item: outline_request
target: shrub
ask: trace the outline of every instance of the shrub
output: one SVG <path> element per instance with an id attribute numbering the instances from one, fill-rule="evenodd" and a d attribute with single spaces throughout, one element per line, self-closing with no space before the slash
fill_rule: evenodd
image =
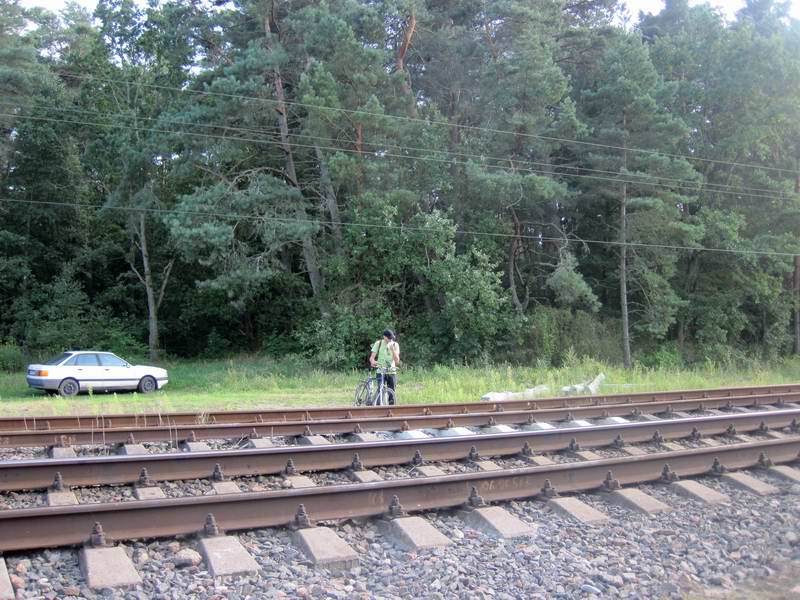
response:
<path id="1" fill-rule="evenodd" d="M 25 367 L 25 363 L 24 356 L 21 348 L 14 341 L 5 341 L 0 343 L 0 371 L 9 371 L 7 372 L 17 371 Z"/>

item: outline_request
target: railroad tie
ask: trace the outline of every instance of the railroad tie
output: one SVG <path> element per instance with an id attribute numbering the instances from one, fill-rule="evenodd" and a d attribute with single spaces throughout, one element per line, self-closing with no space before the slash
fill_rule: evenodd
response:
<path id="1" fill-rule="evenodd" d="M 591 525 L 605 522 L 609 520 L 609 516 L 576 498 L 572 497 L 565 497 L 563 498 L 552 498 L 547 501 L 547 505 L 554 510 L 559 513 L 572 518 L 584 524 Z"/>
<path id="2" fill-rule="evenodd" d="M 131 560 L 126 553 L 124 546 L 112 546 L 107 543 L 101 524 L 95 523 L 87 545 L 80 550 L 79 560 L 81 569 L 89 587 L 95 589 L 126 587 L 142 584 L 142 580 Z"/>
<path id="3" fill-rule="evenodd" d="M 770 484 L 761 481 L 752 476 L 742 472 L 723 473 L 722 479 L 733 486 L 756 494 L 761 496 L 777 494 L 780 490 L 776 487 Z"/>
<path id="4" fill-rule="evenodd" d="M 4 558 L 0 557 L 0 600 L 14 600 L 16 597 L 7 569 L 6 563 Z"/>
<path id="5" fill-rule="evenodd" d="M 323 526 L 315 526 L 306 512 L 304 505 L 300 504 L 293 525 L 293 543 L 311 560 L 314 565 L 328 569 L 332 574 L 340 574 L 358 565 L 359 559 L 357 552 L 331 529 Z"/>
<path id="6" fill-rule="evenodd" d="M 46 497 L 47 505 L 52 507 L 57 506 L 71 506 L 80 504 L 74 492 L 68 486 L 64 484 L 63 479 L 60 472 L 56 472 L 53 484 L 49 487 L 46 493 Z"/>
<path id="7" fill-rule="evenodd" d="M 202 537 L 199 542 L 199 546 L 209 571 L 213 577 L 218 577 L 242 574 L 256 573 L 259 569 L 259 565 L 241 543 L 238 537 L 227 535 L 219 528 L 213 514 L 209 513 L 206 518 Z"/>

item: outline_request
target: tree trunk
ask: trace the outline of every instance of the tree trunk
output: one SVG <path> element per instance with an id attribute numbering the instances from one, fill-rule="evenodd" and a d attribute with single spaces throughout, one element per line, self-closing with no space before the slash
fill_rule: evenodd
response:
<path id="1" fill-rule="evenodd" d="M 284 172 L 289 184 L 299 189 L 299 185 L 292 148 L 289 139 L 288 113 L 281 72 L 279 66 L 275 65 L 272 75 L 277 103 L 276 110 L 278 114 L 278 120 L 281 144 L 285 157 L 285 163 Z M 324 283 L 317 259 L 316 251 L 311 232 L 303 233 L 302 242 L 303 256 L 312 290 L 313 295 L 317 301 L 323 318 L 328 316 L 329 312 L 323 298 Z M 275 9 L 274 0 L 269 5 L 268 18 L 265 23 L 265 30 L 266 42 L 268 50 L 272 50 L 272 36 L 277 34 L 277 24 L 275 20 Z M 308 217 L 302 202 L 298 202 L 295 208 L 296 219 L 301 223 L 308 223 Z"/>
<path id="2" fill-rule="evenodd" d="M 622 315 L 623 339 L 623 356 L 624 366 L 627 370 L 632 367 L 627 289 L 627 183 L 622 183 L 621 197 L 620 202 L 619 225 L 620 231 L 619 235 L 620 247 L 619 270 L 621 311 Z M 627 150 L 623 148 L 623 168 L 627 168 Z M 623 129 L 627 128 L 627 113 L 623 110 Z"/>
<path id="3" fill-rule="evenodd" d="M 411 44 L 416 28 L 416 17 L 414 8 L 412 6 L 410 14 L 403 31 L 403 40 L 398 50 L 396 60 L 396 70 L 403 75 L 403 81 L 400 90 L 403 95 L 409 97 L 408 115 L 414 119 L 417 115 L 416 99 L 413 93 L 410 79 L 410 75 L 405 66 L 405 56 Z"/>
<path id="4" fill-rule="evenodd" d="M 795 256 L 795 265 L 793 282 L 794 294 L 794 353 L 800 356 L 800 256 Z"/>
<path id="5" fill-rule="evenodd" d="M 515 234 L 511 241 L 507 266 L 510 290 L 512 295 L 512 300 L 515 308 L 519 314 L 523 314 L 527 308 L 530 300 L 530 291 L 527 285 L 525 285 L 525 298 L 521 301 L 517 288 L 516 279 L 518 270 L 516 262 L 517 253 L 521 243 L 521 226 L 518 218 L 512 207 L 511 212 L 514 223 L 514 230 Z M 520 278 L 522 284 L 526 283 Z"/>
<path id="6" fill-rule="evenodd" d="M 338 254 L 343 251 L 343 240 L 337 200 L 330 175 L 322 152 L 318 145 L 315 144 L 314 149 L 319 166 L 320 176 L 320 188 L 326 207 L 331 219 L 331 225 Z"/>
<path id="7" fill-rule="evenodd" d="M 621 246 L 620 250 L 619 269 L 622 322 L 623 332 L 623 356 L 624 366 L 627 370 L 632 367 L 630 339 L 629 317 L 627 291 L 627 255 L 626 222 L 627 184 L 623 183 L 622 197 L 620 204 L 620 242 Z"/>
<path id="8" fill-rule="evenodd" d="M 133 242 L 139 252 L 143 266 L 142 274 L 136 267 L 134 259 L 130 260 L 130 265 L 133 271 L 145 289 L 148 308 L 148 325 L 149 331 L 148 342 L 150 359 L 154 361 L 158 359 L 160 348 L 158 317 L 158 312 L 162 303 L 174 263 L 174 259 L 169 260 L 161 276 L 161 284 L 156 297 L 156 285 L 153 276 L 146 231 L 146 216 L 143 211 L 138 218 L 138 222 L 134 221 L 132 225 L 133 235 Z"/>

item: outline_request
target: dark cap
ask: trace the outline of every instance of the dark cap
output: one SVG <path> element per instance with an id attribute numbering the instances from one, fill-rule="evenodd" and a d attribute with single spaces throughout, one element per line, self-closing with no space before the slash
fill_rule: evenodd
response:
<path id="1" fill-rule="evenodd" d="M 396 338 L 395 333 L 391 330 L 388 329 L 383 332 L 383 336 L 388 338 L 391 340 L 395 340 Z"/>

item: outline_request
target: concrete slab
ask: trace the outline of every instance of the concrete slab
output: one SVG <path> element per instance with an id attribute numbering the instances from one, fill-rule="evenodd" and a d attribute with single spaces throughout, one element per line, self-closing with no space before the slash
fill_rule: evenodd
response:
<path id="1" fill-rule="evenodd" d="M 217 577 L 257 572 L 259 568 L 257 563 L 236 537 L 232 536 L 219 536 L 200 539 L 200 549 L 209 571 L 213 577 Z"/>
<path id="2" fill-rule="evenodd" d="M 641 414 L 637 419 L 638 421 L 651 422 L 660 421 L 664 419 L 661 419 L 661 418 L 651 414 Z"/>
<path id="3" fill-rule="evenodd" d="M 140 444 L 123 444 L 118 447 L 117 452 L 118 455 L 141 455 L 148 454 L 148 452 L 144 445 Z"/>
<path id="4" fill-rule="evenodd" d="M 212 487 L 216 495 L 237 494 L 241 492 L 239 485 L 232 481 L 222 481 L 220 482 L 216 481 L 212 483 Z"/>
<path id="5" fill-rule="evenodd" d="M 730 410 L 732 411 L 730 412 L 741 413 L 747 413 L 751 412 L 751 409 L 741 406 L 733 406 Z"/>
<path id="6" fill-rule="evenodd" d="M 632 488 L 613 491 L 607 495 L 609 500 L 625 507 L 648 515 L 663 512 L 670 512 L 672 508 L 640 490 Z"/>
<path id="7" fill-rule="evenodd" d="M 443 534 L 424 518 L 417 516 L 413 516 L 387 520 L 378 520 L 378 526 L 382 533 L 400 547 L 409 551 L 416 551 L 450 545 L 452 541 Z"/>
<path id="8" fill-rule="evenodd" d="M 80 550 L 80 566 L 89 587 L 95 589 L 113 588 L 134 586 L 142 583 L 142 580 L 135 568 L 133 563 L 126 553 L 123 546 L 93 548 L 87 547 Z"/>
<path id="9" fill-rule="evenodd" d="M 578 451 L 573 454 L 583 460 L 599 460 L 602 458 L 596 452 L 585 450 L 581 450 L 583 451 Z"/>
<path id="10" fill-rule="evenodd" d="M 74 448 L 70 447 L 52 446 L 48 448 L 48 456 L 55 459 L 64 458 L 74 458 L 77 456 Z"/>
<path id="11" fill-rule="evenodd" d="M 608 516 L 576 498 L 568 497 L 562 498 L 555 498 L 548 500 L 548 505 L 561 514 L 575 519 L 584 524 L 592 524 L 604 522 L 609 520 Z"/>
<path id="12" fill-rule="evenodd" d="M 475 435 L 473 431 L 465 427 L 455 427 L 451 428 L 448 428 L 437 431 L 436 436 L 439 437 L 457 437 L 464 436 Z"/>
<path id="13" fill-rule="evenodd" d="M 307 476 L 303 475 L 292 475 L 285 478 L 289 483 L 291 487 L 297 489 L 301 488 L 305 488 L 316 487 L 316 483 Z"/>
<path id="14" fill-rule="evenodd" d="M 673 414 L 674 417 L 684 419 L 693 417 L 690 413 L 682 411 L 674 411 Z"/>
<path id="15" fill-rule="evenodd" d="M 779 493 L 779 488 L 770 484 L 761 481 L 743 472 L 734 472 L 732 473 L 725 473 L 722 477 L 723 480 L 741 489 L 752 492 L 760 496 L 770 495 Z"/>
<path id="16" fill-rule="evenodd" d="M 701 443 L 708 447 L 718 447 L 722 445 L 718 440 L 711 438 L 704 438 L 700 440 L 700 444 Z"/>
<path id="17" fill-rule="evenodd" d="M 687 480 L 670 483 L 670 488 L 678 494 L 685 497 L 710 505 L 723 504 L 727 504 L 731 501 L 728 496 L 692 480 Z"/>
<path id="18" fill-rule="evenodd" d="M 13 600 L 16 596 L 12 585 L 10 579 L 5 561 L 1 556 L 0 558 L 0 600 Z"/>
<path id="19" fill-rule="evenodd" d="M 261 449 L 274 447 L 273 443 L 270 439 L 266 438 L 249 438 L 245 448 L 257 449 Z"/>
<path id="20" fill-rule="evenodd" d="M 536 422 L 538 423 L 527 424 L 522 427 L 522 430 L 527 431 L 540 431 L 551 430 L 556 428 L 555 426 L 549 423 L 545 422 Z"/>
<path id="21" fill-rule="evenodd" d="M 589 421 L 578 419 L 574 420 L 568 421 L 561 421 L 556 424 L 557 428 L 570 428 L 587 427 L 591 427 L 592 425 Z"/>
<path id="22" fill-rule="evenodd" d="M 787 466 L 775 466 L 768 469 L 767 473 L 791 482 L 800 484 L 800 470 Z"/>
<path id="23" fill-rule="evenodd" d="M 370 432 L 363 432 L 361 433 L 355 433 L 350 435 L 350 441 L 357 443 L 364 443 L 371 442 L 380 441 L 383 439 L 374 433 Z"/>
<path id="24" fill-rule="evenodd" d="M 767 438 L 776 439 L 784 439 L 786 436 L 786 434 L 782 432 L 773 430 L 770 430 L 765 434 Z"/>
<path id="25" fill-rule="evenodd" d="M 596 422 L 597 425 L 609 425 L 626 424 L 630 422 L 629 420 L 622 417 L 613 416 L 611 417 L 604 418 Z"/>
<path id="26" fill-rule="evenodd" d="M 427 477 L 433 477 L 446 475 L 444 471 L 438 467 L 431 465 L 422 465 L 415 467 L 412 471 L 420 475 Z"/>
<path id="27" fill-rule="evenodd" d="M 555 464 L 553 460 L 546 456 L 542 455 L 535 455 L 526 459 L 535 466 L 549 466 Z"/>
<path id="28" fill-rule="evenodd" d="M 533 535 L 536 531 L 536 527 L 524 522 L 501 507 L 495 506 L 490 506 L 467 511 L 460 511 L 460 515 L 468 525 L 483 532 L 492 537 L 507 539 Z"/>
<path id="29" fill-rule="evenodd" d="M 475 462 L 475 466 L 476 465 L 480 471 L 497 471 L 503 469 L 499 465 L 492 461 L 488 460 L 481 460 Z"/>
<path id="30" fill-rule="evenodd" d="M 331 444 L 330 440 L 320 435 L 311 435 L 307 436 L 299 436 L 296 441 L 297 445 L 327 445 Z"/>
<path id="31" fill-rule="evenodd" d="M 346 571 L 356 566 L 359 561 L 359 557 L 355 550 L 343 540 L 331 529 L 327 527 L 315 527 L 297 530 L 293 535 L 294 542 L 313 563 L 336 574 Z"/>
<path id="32" fill-rule="evenodd" d="M 664 448 L 670 451 L 681 451 L 687 449 L 675 442 L 664 442 L 660 444 Z"/>
<path id="33" fill-rule="evenodd" d="M 366 483 L 379 481 L 383 481 L 383 478 L 374 471 L 366 470 L 352 472 L 351 477 L 352 480 L 359 483 Z"/>
<path id="34" fill-rule="evenodd" d="M 504 424 L 500 424 L 496 425 L 482 428 L 480 433 L 487 434 L 494 434 L 509 433 L 517 431 L 515 428 Z"/>
<path id="35" fill-rule="evenodd" d="M 640 456 L 648 454 L 646 451 L 639 447 L 635 446 L 623 446 L 620 450 L 624 453 L 630 456 Z"/>
<path id="36" fill-rule="evenodd" d="M 723 415 L 728 414 L 723 411 L 718 409 L 707 409 L 703 412 L 708 415 Z"/>
<path id="37" fill-rule="evenodd" d="M 138 500 L 149 500 L 162 499 L 166 497 L 165 493 L 160 487 L 154 486 L 148 487 L 137 487 L 133 489 L 134 497 Z"/>
<path id="38" fill-rule="evenodd" d="M 421 430 L 410 430 L 408 431 L 401 431 L 394 434 L 395 439 L 405 440 L 426 439 L 431 437 Z"/>
<path id="39" fill-rule="evenodd" d="M 73 491 L 61 491 L 47 490 L 47 506 L 71 506 L 79 504 L 78 500 Z"/>
<path id="40" fill-rule="evenodd" d="M 181 450 L 189 452 L 204 452 L 211 451 L 210 447 L 207 443 L 203 442 L 191 441 L 185 441 L 180 444 Z"/>
<path id="41" fill-rule="evenodd" d="M 736 434 L 738 435 L 731 436 L 731 439 L 737 442 L 742 443 L 748 443 L 756 441 L 755 439 L 748 435 L 744 434 Z"/>

